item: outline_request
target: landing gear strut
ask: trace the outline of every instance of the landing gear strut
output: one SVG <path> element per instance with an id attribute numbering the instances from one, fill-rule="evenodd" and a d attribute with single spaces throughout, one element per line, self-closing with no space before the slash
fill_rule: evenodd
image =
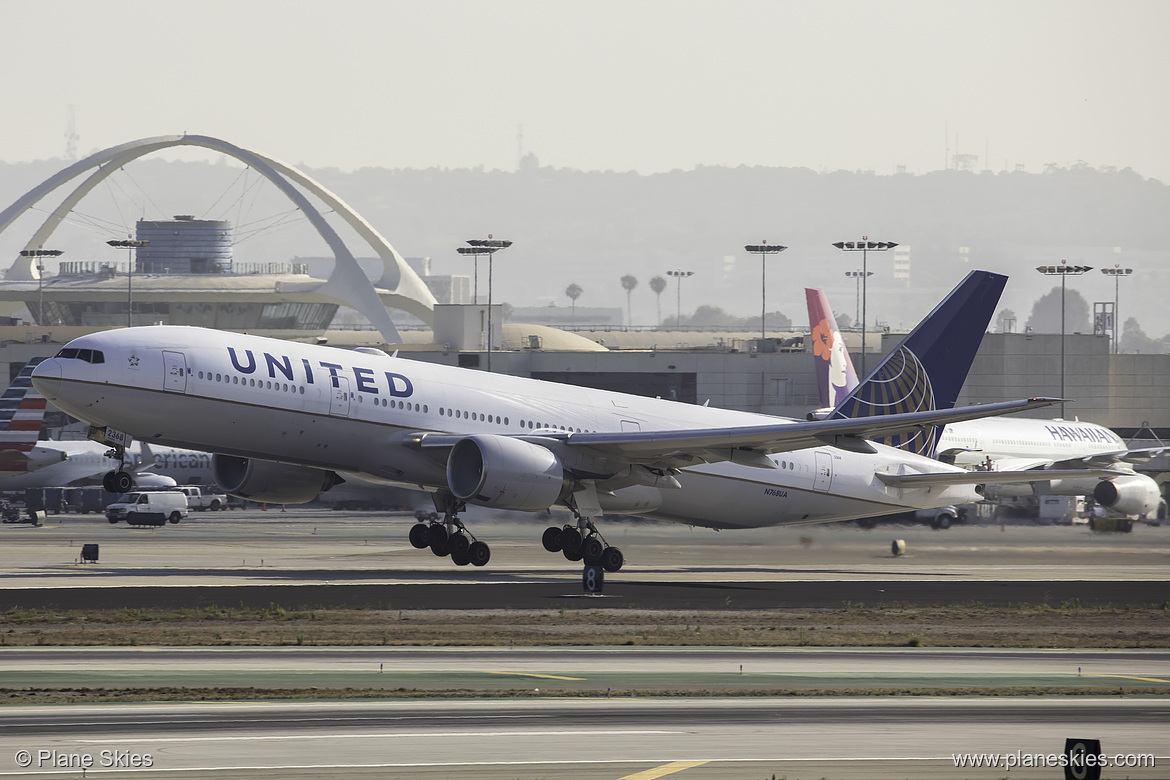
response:
<path id="1" fill-rule="evenodd" d="M 433 554 L 440 557 L 450 556 L 453 562 L 459 566 L 473 565 L 481 568 L 489 562 L 491 553 L 488 545 L 474 537 L 457 517 L 457 512 L 464 509 L 465 505 L 451 497 L 445 497 L 440 504 L 440 499 L 436 497 L 436 506 L 444 511 L 441 517 L 437 512 L 426 515 L 418 515 L 419 522 L 412 526 L 409 536 L 412 546 L 418 549 L 430 548 Z"/>
<path id="2" fill-rule="evenodd" d="M 103 478 L 103 486 L 106 492 L 123 494 L 131 490 L 133 486 L 133 477 L 130 472 L 125 470 L 125 447 L 118 445 L 114 445 L 113 449 L 105 455 L 118 460 L 119 466 L 117 470 L 106 473 Z"/>
<path id="3" fill-rule="evenodd" d="M 619 548 L 609 546 L 596 528 L 591 519 L 578 517 L 576 526 L 566 524 L 562 527 L 551 526 L 544 531 L 541 542 L 548 552 L 561 552 L 567 560 L 575 562 L 583 560 L 586 565 L 600 565 L 609 572 L 618 572 L 624 564 L 624 557 Z"/>

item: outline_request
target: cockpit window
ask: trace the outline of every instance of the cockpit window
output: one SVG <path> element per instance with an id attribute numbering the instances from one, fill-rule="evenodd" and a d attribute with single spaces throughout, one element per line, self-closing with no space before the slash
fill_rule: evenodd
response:
<path id="1" fill-rule="evenodd" d="M 55 356 L 61 359 L 79 359 L 92 364 L 104 364 L 104 353 L 99 350 L 68 348 L 64 348 Z"/>

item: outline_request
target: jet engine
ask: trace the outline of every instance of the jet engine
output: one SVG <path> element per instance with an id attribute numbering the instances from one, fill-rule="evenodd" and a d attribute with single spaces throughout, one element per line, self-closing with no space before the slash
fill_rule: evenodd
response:
<path id="1" fill-rule="evenodd" d="M 544 510 L 553 505 L 567 489 L 565 470 L 559 459 L 547 448 L 517 439 L 494 435 L 472 435 L 458 441 L 449 454 L 447 465 L 447 479 L 450 490 L 460 500 L 495 508 L 526 511 Z"/>
<path id="2" fill-rule="evenodd" d="M 1152 518 L 1157 513 L 1162 498 L 1157 484 L 1152 478 L 1139 474 L 1099 482 L 1095 487 L 1092 494 L 1096 502 L 1120 514 L 1140 516 L 1144 518 Z"/>
<path id="3" fill-rule="evenodd" d="M 213 474 L 217 484 L 229 494 L 255 501 L 284 504 L 299 504 L 309 502 L 320 493 L 343 481 L 336 473 L 312 468 L 282 464 L 261 460 L 215 454 L 212 459 Z"/>

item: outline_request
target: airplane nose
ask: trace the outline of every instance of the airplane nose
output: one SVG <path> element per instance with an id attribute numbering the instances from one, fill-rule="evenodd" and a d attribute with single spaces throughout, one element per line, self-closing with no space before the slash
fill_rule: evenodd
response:
<path id="1" fill-rule="evenodd" d="M 33 384 L 40 393 L 47 399 L 51 401 L 57 400 L 58 395 L 61 384 L 61 367 L 59 361 L 55 359 L 49 359 L 39 364 L 33 371 L 31 378 Z"/>

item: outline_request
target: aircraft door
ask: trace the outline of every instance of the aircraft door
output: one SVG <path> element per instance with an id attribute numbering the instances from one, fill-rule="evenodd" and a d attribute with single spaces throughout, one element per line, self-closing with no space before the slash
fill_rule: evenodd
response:
<path id="1" fill-rule="evenodd" d="M 184 353 L 163 350 L 164 366 L 164 390 L 170 392 L 185 393 L 187 373 L 186 362 Z"/>
<path id="2" fill-rule="evenodd" d="M 333 379 L 334 387 L 332 393 L 330 408 L 330 416 L 348 417 L 350 410 L 350 388 L 348 378 L 343 376 L 335 376 Z"/>
<path id="3" fill-rule="evenodd" d="M 832 456 L 829 452 L 815 451 L 815 466 L 814 489 L 821 491 L 828 491 L 831 485 L 832 473 Z"/>

